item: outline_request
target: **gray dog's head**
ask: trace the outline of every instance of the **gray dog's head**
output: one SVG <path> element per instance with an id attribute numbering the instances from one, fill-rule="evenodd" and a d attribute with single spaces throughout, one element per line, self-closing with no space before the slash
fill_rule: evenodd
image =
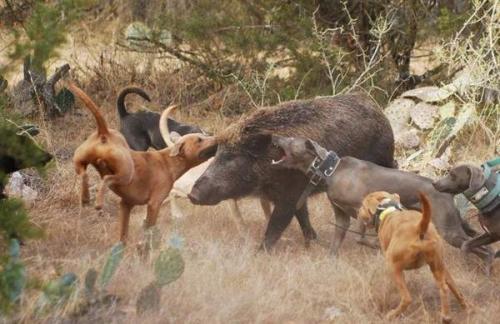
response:
<path id="1" fill-rule="evenodd" d="M 316 157 L 325 158 L 327 154 L 326 150 L 313 140 L 303 138 L 285 137 L 277 135 L 272 135 L 272 141 L 273 145 L 279 148 L 280 155 L 272 160 L 272 165 L 279 165 L 288 168 L 298 169 L 304 172 L 306 172 L 312 162 Z"/>
<path id="2" fill-rule="evenodd" d="M 479 189 L 483 184 L 485 180 L 484 175 L 481 169 L 477 167 L 470 165 L 460 165 L 450 170 L 449 174 L 447 176 L 436 181 L 433 184 L 436 190 L 453 194 L 458 194 L 463 192 L 468 189 L 473 189 L 471 190 Z"/>

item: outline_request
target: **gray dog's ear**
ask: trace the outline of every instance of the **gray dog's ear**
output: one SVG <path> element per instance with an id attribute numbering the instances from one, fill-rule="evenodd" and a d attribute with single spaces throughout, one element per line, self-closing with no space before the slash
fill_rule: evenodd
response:
<path id="1" fill-rule="evenodd" d="M 471 166 L 467 166 L 468 171 L 469 169 L 470 176 L 469 185 L 469 189 L 471 189 L 475 190 L 480 188 L 484 183 L 485 182 L 485 178 L 482 169 L 480 168 L 475 167 Z"/>
<path id="2" fill-rule="evenodd" d="M 325 149 L 316 142 L 314 140 L 308 139 L 307 139 L 305 143 L 306 149 L 312 152 L 321 158 L 325 158 L 325 157 L 327 153 L 326 149 Z"/>
<path id="3" fill-rule="evenodd" d="M 315 148 L 315 147 L 312 140 L 308 139 L 307 139 L 305 143 L 305 145 L 306 149 L 314 152 L 316 151 Z"/>

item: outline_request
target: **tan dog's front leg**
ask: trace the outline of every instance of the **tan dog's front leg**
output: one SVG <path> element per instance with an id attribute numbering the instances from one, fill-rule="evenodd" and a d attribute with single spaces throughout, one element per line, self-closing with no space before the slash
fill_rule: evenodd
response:
<path id="1" fill-rule="evenodd" d="M 380 247 L 378 240 L 371 240 L 365 237 L 366 229 L 366 227 L 362 220 L 358 218 L 358 231 L 360 235 L 360 237 L 356 239 L 356 242 L 361 245 L 367 246 L 374 249 L 379 249 Z"/>
<path id="2" fill-rule="evenodd" d="M 124 243 L 125 245 L 128 235 L 128 229 L 129 225 L 130 213 L 132 208 L 133 207 L 128 204 L 122 200 L 120 203 L 120 241 Z"/>
<path id="3" fill-rule="evenodd" d="M 147 210 L 147 214 L 145 222 L 145 227 L 146 229 L 156 225 L 157 220 L 161 203 L 161 201 L 156 201 L 156 200 L 149 203 L 148 202 Z"/>
<path id="4" fill-rule="evenodd" d="M 387 314 L 387 319 L 391 320 L 395 318 L 405 311 L 410 304 L 412 300 L 411 296 L 407 287 L 404 277 L 403 269 L 401 269 L 394 264 L 390 265 L 395 282 L 400 294 L 401 298 L 400 305 L 399 303 L 398 307 L 392 310 Z"/>

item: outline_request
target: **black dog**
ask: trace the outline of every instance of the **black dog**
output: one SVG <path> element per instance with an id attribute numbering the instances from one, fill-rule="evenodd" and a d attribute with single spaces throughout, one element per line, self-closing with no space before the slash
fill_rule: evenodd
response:
<path id="1" fill-rule="evenodd" d="M 120 119 L 120 129 L 131 149 L 138 151 L 146 151 L 150 146 L 157 150 L 161 150 L 167 146 L 160 133 L 159 126 L 160 114 L 148 111 L 141 111 L 134 113 L 129 113 L 126 108 L 125 103 L 125 99 L 128 94 L 135 93 L 150 102 L 150 98 L 144 90 L 136 87 L 127 87 L 121 91 L 117 99 L 117 108 Z M 167 122 L 168 128 L 171 132 L 175 132 L 182 136 L 191 133 L 204 133 L 199 127 L 181 123 L 169 118 Z"/>

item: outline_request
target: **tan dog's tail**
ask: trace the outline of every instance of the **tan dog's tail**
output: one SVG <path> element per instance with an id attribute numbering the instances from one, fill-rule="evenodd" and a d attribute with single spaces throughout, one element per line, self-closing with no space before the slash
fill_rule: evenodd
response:
<path id="1" fill-rule="evenodd" d="M 422 219 L 420 223 L 419 233 L 420 239 L 423 239 L 425 233 L 427 232 L 431 218 L 431 206 L 427 196 L 423 193 L 419 191 L 419 196 L 422 206 Z"/>
<path id="2" fill-rule="evenodd" d="M 178 105 L 172 105 L 165 109 L 161 115 L 159 123 L 160 132 L 164 141 L 169 147 L 174 146 L 174 144 L 170 137 L 170 133 L 168 127 L 168 117 L 171 112 L 178 107 L 176 106 Z"/>
<path id="3" fill-rule="evenodd" d="M 88 95 L 71 81 L 66 81 L 65 86 L 76 96 L 80 99 L 91 112 L 94 116 L 96 120 L 97 126 L 97 131 L 99 135 L 106 135 L 110 133 L 108 129 L 107 124 L 100 112 L 97 106 Z"/>

